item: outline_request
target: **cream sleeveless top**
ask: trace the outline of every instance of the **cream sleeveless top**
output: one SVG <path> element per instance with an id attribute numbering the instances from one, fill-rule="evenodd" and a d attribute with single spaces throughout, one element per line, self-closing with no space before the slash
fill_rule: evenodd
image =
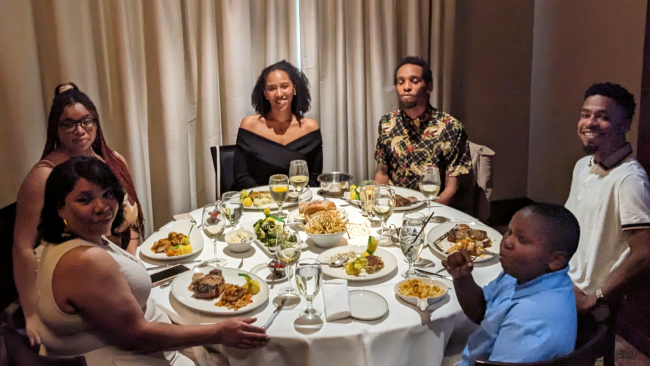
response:
<path id="1" fill-rule="evenodd" d="M 88 366 L 137 365 L 195 365 L 190 360 L 176 352 L 159 352 L 148 354 L 134 354 L 106 344 L 100 335 L 93 327 L 76 314 L 68 314 L 59 309 L 54 299 L 52 287 L 52 281 L 53 273 L 60 258 L 72 249 L 83 246 L 95 246 L 106 250 L 117 263 L 133 295 L 139 304 L 145 311 L 145 320 L 170 323 L 169 318 L 157 308 L 153 302 L 148 300 L 152 285 L 150 277 L 145 268 L 138 259 L 114 244 L 107 241 L 108 245 L 99 245 L 80 239 L 74 239 L 57 245 L 46 243 L 39 265 L 36 286 L 39 298 L 38 311 L 41 322 L 39 334 L 49 356 L 60 357 L 85 356 Z"/>

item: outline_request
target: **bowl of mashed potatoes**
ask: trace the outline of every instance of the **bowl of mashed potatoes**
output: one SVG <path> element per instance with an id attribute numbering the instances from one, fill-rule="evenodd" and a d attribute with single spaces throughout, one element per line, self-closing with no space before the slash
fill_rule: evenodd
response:
<path id="1" fill-rule="evenodd" d="M 225 234 L 225 240 L 229 249 L 233 252 L 244 252 L 250 249 L 252 243 L 257 237 L 254 232 L 248 230 L 242 229 L 238 229 L 232 231 Z"/>

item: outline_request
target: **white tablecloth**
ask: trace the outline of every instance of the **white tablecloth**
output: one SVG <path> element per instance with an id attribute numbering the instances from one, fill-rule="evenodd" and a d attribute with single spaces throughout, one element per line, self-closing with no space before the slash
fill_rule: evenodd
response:
<path id="1" fill-rule="evenodd" d="M 400 274 L 408 268 L 399 246 L 382 247 L 391 252 L 398 260 L 398 271 L 386 278 L 369 282 L 349 282 L 350 289 L 361 288 L 377 292 L 385 298 L 389 307 L 389 314 L 375 321 L 361 321 L 350 318 L 326 323 L 323 308 L 323 300 L 320 292 L 314 301 L 314 307 L 323 313 L 316 324 L 305 324 L 299 315 L 306 305 L 304 297 L 296 307 L 282 311 L 267 332 L 271 340 L 265 348 L 250 351 L 224 349 L 232 365 L 293 365 L 297 366 L 308 365 L 320 366 L 335 365 L 355 366 L 368 365 L 385 366 L 402 365 L 440 365 L 451 334 L 469 324 L 458 303 L 451 281 L 443 280 L 451 286 L 447 296 L 425 312 L 420 312 L 416 307 L 397 298 L 392 287 L 403 278 Z M 170 287 L 152 289 L 151 296 L 159 307 L 169 314 L 173 322 L 186 325 L 218 322 L 222 317 L 198 312 L 182 305 L 170 294 Z M 244 257 L 243 270 L 250 270 L 256 265 L 269 262 L 270 257 L 255 244 L 246 253 L 234 253 L 228 250 L 225 242 L 218 242 L 218 254 L 228 259 L 227 267 L 237 268 Z M 268 304 L 241 316 L 258 318 L 256 325 L 260 326 L 265 323 L 275 308 L 273 300 L 286 285 L 286 281 L 273 285 Z M 473 274 L 478 284 L 484 286 L 499 274 L 501 267 L 498 260 L 477 264 Z M 455 219 L 473 221 L 471 217 L 450 207 L 434 204 L 433 210 L 439 215 Z M 204 236 L 205 246 L 201 253 L 189 259 L 209 259 L 214 255 L 211 240 Z M 344 208 L 351 219 L 361 217 L 361 211 L 337 199 L 331 199 L 340 207 Z M 441 259 L 427 246 L 420 255 L 435 262 L 434 270 L 441 269 Z M 259 211 L 246 209 L 240 222 L 254 222 L 264 216 Z M 315 247 L 311 243 L 309 248 L 302 252 L 301 258 L 314 258 L 325 249 Z M 387 222 L 400 226 L 404 212 L 395 212 Z M 366 245 L 367 236 L 348 240 L 349 245 Z M 201 219 L 201 210 L 195 210 L 191 214 L 198 223 Z M 166 262 L 155 263 L 141 256 L 148 266 L 170 263 Z M 426 205 L 419 209 L 426 214 Z M 306 234 L 301 231 L 301 237 L 306 240 Z M 427 230 L 436 225 L 429 223 Z M 312 189 L 316 199 L 316 189 Z"/>

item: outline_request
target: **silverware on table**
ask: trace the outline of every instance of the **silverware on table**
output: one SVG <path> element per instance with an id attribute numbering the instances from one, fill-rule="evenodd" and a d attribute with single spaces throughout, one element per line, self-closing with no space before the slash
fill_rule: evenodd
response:
<path id="1" fill-rule="evenodd" d="M 450 276 L 440 274 L 435 272 L 431 272 L 416 268 L 415 267 L 415 271 L 421 274 L 437 277 L 453 281 L 453 278 Z"/>
<path id="2" fill-rule="evenodd" d="M 270 318 L 269 319 L 262 327 L 262 329 L 268 329 L 274 320 L 282 309 L 287 299 L 286 297 L 284 298 L 283 298 L 281 302 L 274 311 Z"/>
<path id="3" fill-rule="evenodd" d="M 164 268 L 174 266 L 181 264 L 183 265 L 203 262 L 200 260 L 192 260 L 194 261 L 176 263 L 164 265 L 157 266 L 146 268 L 146 270 L 150 270 Z"/>
<path id="4" fill-rule="evenodd" d="M 243 256 L 241 260 L 241 261 L 237 268 L 240 269 L 243 267 L 244 260 Z"/>

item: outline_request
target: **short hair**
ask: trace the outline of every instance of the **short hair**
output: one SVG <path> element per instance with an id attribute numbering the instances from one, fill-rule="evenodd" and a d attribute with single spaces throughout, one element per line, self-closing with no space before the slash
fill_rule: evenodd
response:
<path id="1" fill-rule="evenodd" d="M 257 113 L 264 117 L 271 109 L 270 102 L 265 98 L 264 93 L 266 85 L 266 80 L 268 76 L 272 71 L 279 70 L 283 71 L 287 74 L 293 85 L 296 92 L 291 104 L 291 110 L 298 120 L 302 118 L 306 112 L 310 109 L 311 97 L 309 89 L 309 82 L 306 76 L 299 70 L 289 62 L 283 60 L 265 68 L 258 78 L 253 90 L 251 97 L 252 106 Z"/>
<path id="2" fill-rule="evenodd" d="M 37 230 L 41 238 L 49 243 L 58 244 L 75 238 L 74 234 L 65 235 L 65 223 L 58 213 L 59 209 L 65 206 L 65 199 L 73 190 L 78 181 L 82 178 L 98 185 L 103 189 L 111 189 L 118 203 L 118 211 L 111 228 L 112 233 L 121 225 L 124 219 L 124 209 L 122 203 L 125 194 L 119 181 L 107 165 L 97 158 L 84 156 L 70 158 L 65 162 L 56 166 L 50 174 L 46 182 L 43 208 L 41 212 L 41 220 Z"/>
<path id="3" fill-rule="evenodd" d="M 411 64 L 419 66 L 422 68 L 422 77 L 426 85 L 433 84 L 433 78 L 431 69 L 428 63 L 424 59 L 414 56 L 407 56 L 399 61 L 394 71 L 394 85 L 397 85 L 397 73 L 399 69 L 403 66 L 407 64 Z"/>
<path id="4" fill-rule="evenodd" d="M 607 97 L 614 100 L 620 107 L 624 109 L 627 118 L 631 120 L 635 114 L 636 104 L 634 99 L 634 95 L 621 85 L 608 82 L 598 83 L 592 85 L 585 91 L 584 100 L 594 95 L 599 95 Z"/>
<path id="5" fill-rule="evenodd" d="M 566 208 L 560 205 L 548 203 L 534 203 L 523 208 L 522 210 L 527 210 L 544 221 L 551 230 L 546 230 L 553 250 L 567 253 L 567 260 L 570 259 L 577 250 L 580 236 L 580 226 L 575 216 Z"/>

